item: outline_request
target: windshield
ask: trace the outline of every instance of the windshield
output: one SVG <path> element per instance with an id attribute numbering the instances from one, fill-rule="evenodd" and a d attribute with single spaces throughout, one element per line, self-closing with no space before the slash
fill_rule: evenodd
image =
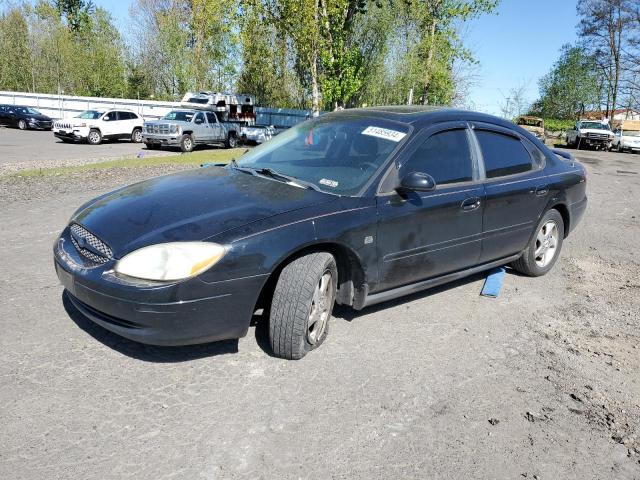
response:
<path id="1" fill-rule="evenodd" d="M 238 166 L 258 169 L 265 168 L 305 181 L 328 193 L 343 195 L 355 195 L 365 184 L 399 144 L 405 139 L 409 130 L 407 125 L 373 118 L 325 117 L 306 121 L 282 133 L 243 156 L 238 162 Z"/>
<path id="2" fill-rule="evenodd" d="M 171 111 L 162 118 L 165 120 L 175 120 L 180 121 L 191 122 L 192 118 L 193 118 L 194 114 L 193 112 L 185 111 Z"/>
<path id="3" fill-rule="evenodd" d="M 622 135 L 625 136 L 632 136 L 637 137 L 635 136 L 640 136 L 640 131 L 628 130 L 623 130 Z"/>
<path id="4" fill-rule="evenodd" d="M 582 122 L 581 124 L 581 128 L 584 129 L 597 129 L 608 130 L 609 128 L 607 125 L 599 122 Z"/>
<path id="5" fill-rule="evenodd" d="M 25 114 L 38 115 L 41 113 L 38 111 L 30 107 L 16 107 L 14 111 L 20 114 Z"/>
<path id="6" fill-rule="evenodd" d="M 92 110 L 87 110 L 78 115 L 77 118 L 86 119 L 98 119 L 102 116 L 103 112 Z"/>

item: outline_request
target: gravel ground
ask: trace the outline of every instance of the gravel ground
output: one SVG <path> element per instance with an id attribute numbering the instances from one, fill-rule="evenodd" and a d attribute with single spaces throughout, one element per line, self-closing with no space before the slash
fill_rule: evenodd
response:
<path id="1" fill-rule="evenodd" d="M 587 164 L 590 205 L 585 219 L 564 245 L 561 259 L 547 276 L 535 279 L 508 273 L 499 299 L 480 298 L 481 276 L 356 312 L 337 308 L 327 343 L 298 363 L 269 357 L 263 318 L 244 339 L 194 347 L 164 348 L 144 346 L 119 338 L 86 321 L 65 302 L 51 264 L 51 243 L 75 208 L 90 197 L 123 183 L 167 172 L 168 168 L 115 170 L 61 177 L 0 180 L 2 264 L 0 314 L 0 478 L 21 479 L 307 478 L 314 479 L 441 478 L 640 479 L 640 260 L 638 256 L 640 185 L 640 156 L 592 152 L 575 152 Z"/>
<path id="2" fill-rule="evenodd" d="M 35 131 L 31 130 L 23 131 L 17 129 L 0 127 L 0 175 L 3 175 L 25 169 L 83 165 L 102 161 L 134 157 L 142 152 L 145 157 L 176 154 L 176 151 L 152 151 L 146 150 L 144 144 L 137 144 L 122 140 L 118 141 L 106 141 L 99 145 L 91 145 L 84 143 L 65 143 L 54 137 L 52 131 Z"/>

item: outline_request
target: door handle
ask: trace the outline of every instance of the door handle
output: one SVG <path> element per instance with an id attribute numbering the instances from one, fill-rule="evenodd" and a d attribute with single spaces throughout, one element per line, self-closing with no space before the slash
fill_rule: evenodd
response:
<path id="1" fill-rule="evenodd" d="M 538 196 L 542 196 L 546 195 L 549 191 L 549 187 L 546 185 L 542 186 L 540 186 L 535 189 L 535 194 Z"/>
<path id="2" fill-rule="evenodd" d="M 461 209 L 465 211 L 471 211 L 476 209 L 481 205 L 481 201 L 479 197 L 469 197 L 464 200 L 461 204 Z"/>

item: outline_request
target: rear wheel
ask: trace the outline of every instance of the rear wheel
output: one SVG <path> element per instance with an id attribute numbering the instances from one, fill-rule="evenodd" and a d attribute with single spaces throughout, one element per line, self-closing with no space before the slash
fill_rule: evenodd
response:
<path id="1" fill-rule="evenodd" d="M 225 143 L 226 148 L 236 148 L 238 145 L 238 139 L 235 133 L 231 132 L 229 134 Z"/>
<path id="2" fill-rule="evenodd" d="M 274 291 L 269 322 L 269 336 L 273 353 L 278 357 L 288 359 L 299 359 L 322 344 L 328 333 L 329 324 L 336 295 L 337 275 L 338 274 L 335 259 L 330 253 L 318 252 L 301 257 L 288 264 L 281 272 Z"/>
<path id="3" fill-rule="evenodd" d="M 141 143 L 142 141 L 142 130 L 139 128 L 137 128 L 133 130 L 131 137 L 131 142 L 136 143 Z"/>
<path id="4" fill-rule="evenodd" d="M 87 137 L 87 142 L 92 145 L 99 145 L 102 141 L 102 136 L 100 132 L 98 130 L 92 129 L 89 133 Z"/>
<path id="5" fill-rule="evenodd" d="M 185 134 L 181 136 L 180 144 L 181 151 L 187 153 L 192 152 L 194 148 L 194 144 L 192 136 L 189 134 Z"/>
<path id="6" fill-rule="evenodd" d="M 564 225 L 563 218 L 557 210 L 551 209 L 545 213 L 539 223 L 534 237 L 519 259 L 512 263 L 512 267 L 518 271 L 530 276 L 540 276 L 546 274 L 554 265 L 558 257 L 561 250 L 564 236 Z"/>
<path id="7" fill-rule="evenodd" d="M 18 128 L 21 130 L 25 130 L 29 127 L 24 119 L 20 119 L 18 123 Z"/>

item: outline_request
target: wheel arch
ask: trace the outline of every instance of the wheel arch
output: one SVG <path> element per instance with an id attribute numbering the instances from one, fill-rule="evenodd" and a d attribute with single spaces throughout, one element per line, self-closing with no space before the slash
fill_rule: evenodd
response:
<path id="1" fill-rule="evenodd" d="M 563 220 L 564 226 L 564 237 L 562 238 L 567 238 L 570 230 L 570 225 L 571 219 L 570 212 L 566 203 L 562 202 L 557 202 L 546 208 L 545 212 L 549 210 L 553 209 L 557 210 L 560 214 Z"/>
<path id="2" fill-rule="evenodd" d="M 326 252 L 332 254 L 335 258 L 338 271 L 338 291 L 336 295 L 336 303 L 351 306 L 357 309 L 361 308 L 367 293 L 366 280 L 366 274 L 361 259 L 349 246 L 336 242 L 318 242 L 296 249 L 279 260 L 264 284 L 258 297 L 256 308 L 268 306 L 281 272 L 284 267 L 296 259 L 308 254 L 318 252 Z"/>

